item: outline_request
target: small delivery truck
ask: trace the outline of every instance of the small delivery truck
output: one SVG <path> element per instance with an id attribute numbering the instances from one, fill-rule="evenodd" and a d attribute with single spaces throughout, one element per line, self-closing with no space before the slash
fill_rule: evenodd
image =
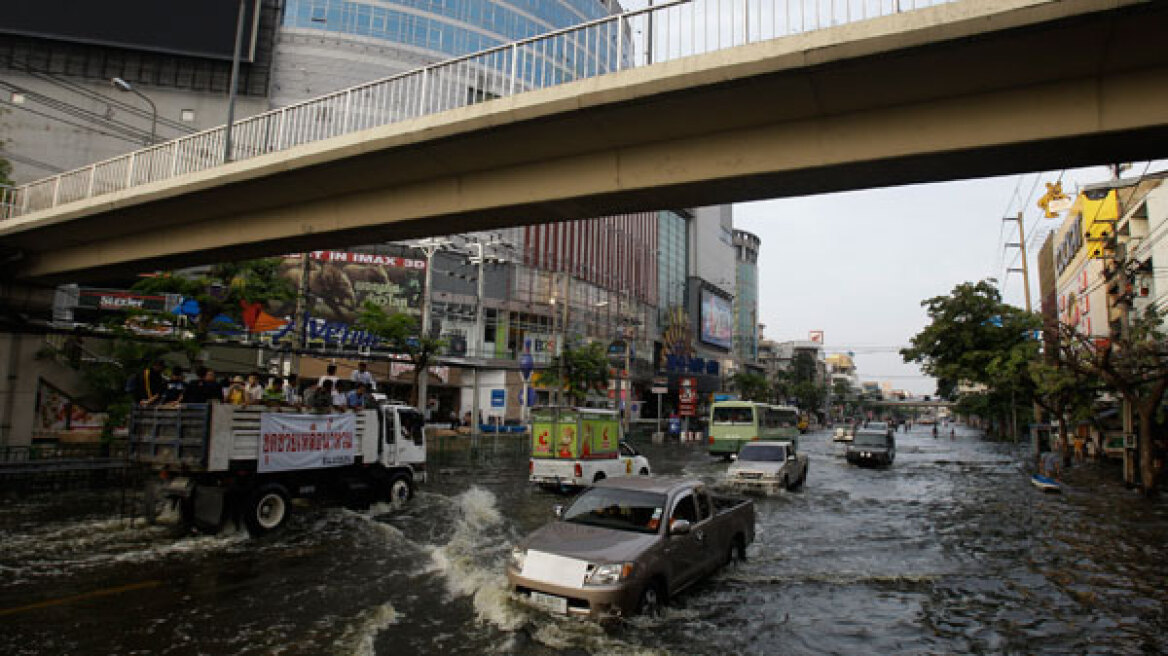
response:
<path id="1" fill-rule="evenodd" d="M 649 461 L 624 440 L 619 417 L 615 411 L 605 409 L 551 406 L 532 409 L 531 454 L 529 465 L 529 481 L 544 488 L 560 490 L 585 487 L 606 478 L 635 475 L 647 476 L 651 473 Z"/>
<path id="2" fill-rule="evenodd" d="M 279 529 L 288 520 L 292 498 L 315 497 L 338 500 L 350 505 L 366 505 L 377 500 L 404 502 L 412 497 L 416 484 L 425 479 L 426 448 L 423 416 L 414 407 L 385 401 L 375 409 L 327 414 L 306 414 L 295 408 L 242 407 L 217 403 L 133 408 L 129 425 L 130 457 L 155 472 L 147 484 L 148 513 L 159 496 L 178 505 L 183 522 L 213 532 L 229 519 L 241 520 L 254 537 Z"/>

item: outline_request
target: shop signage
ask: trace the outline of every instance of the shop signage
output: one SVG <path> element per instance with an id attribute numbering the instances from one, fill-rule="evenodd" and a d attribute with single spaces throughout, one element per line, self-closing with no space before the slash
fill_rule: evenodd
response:
<path id="1" fill-rule="evenodd" d="M 688 377 L 683 377 L 679 379 L 679 391 L 678 395 L 679 405 L 679 415 L 691 417 L 696 416 L 698 398 L 697 383 L 696 378 Z"/>

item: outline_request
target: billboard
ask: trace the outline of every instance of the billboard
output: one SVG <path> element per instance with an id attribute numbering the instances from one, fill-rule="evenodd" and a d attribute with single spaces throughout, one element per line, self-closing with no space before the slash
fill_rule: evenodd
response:
<path id="1" fill-rule="evenodd" d="M 309 253 L 307 313 L 314 319 L 329 322 L 355 323 L 362 307 L 368 301 L 380 306 L 390 313 L 401 312 L 417 316 L 420 312 L 426 264 L 425 260 L 372 254 L 337 251 L 317 251 Z M 279 272 L 299 289 L 302 282 L 303 260 L 301 255 L 290 255 L 283 258 Z M 269 303 L 268 312 L 275 316 L 293 316 L 296 312 L 296 300 Z"/>
<path id="2" fill-rule="evenodd" d="M 729 350 L 733 344 L 733 325 L 734 319 L 732 302 L 706 289 L 702 289 L 700 300 L 700 323 L 699 340 L 707 344 Z"/>
<path id="3" fill-rule="evenodd" d="M 231 61 L 233 56 L 240 0 L 200 0 L 196 2 L 162 2 L 158 0 L 105 0 L 100 2 L 72 0 L 6 0 L 0 15 L 0 32 L 19 35 Z M 259 0 L 244 0 L 244 28 L 241 59 L 248 62 L 254 59 Z"/>

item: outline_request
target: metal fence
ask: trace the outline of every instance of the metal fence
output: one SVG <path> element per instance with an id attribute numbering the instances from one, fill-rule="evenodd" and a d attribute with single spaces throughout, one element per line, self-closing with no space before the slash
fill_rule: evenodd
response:
<path id="1" fill-rule="evenodd" d="M 964 0 L 674 0 L 533 37 L 371 82 L 236 121 L 230 133 L 231 151 L 226 154 L 227 130 L 223 125 L 5 190 L 0 198 L 0 220 L 206 170 L 234 161 L 254 158 L 306 144 L 568 82 L 892 14 Z"/>

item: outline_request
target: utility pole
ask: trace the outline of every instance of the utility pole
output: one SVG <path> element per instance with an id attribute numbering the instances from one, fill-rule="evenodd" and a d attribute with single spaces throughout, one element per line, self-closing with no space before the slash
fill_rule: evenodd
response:
<path id="1" fill-rule="evenodd" d="M 422 296 L 421 319 L 421 338 L 429 337 L 431 329 L 431 308 L 433 275 L 432 271 L 433 257 L 436 251 L 440 249 L 444 242 L 431 239 L 418 243 L 415 247 L 422 251 L 425 256 L 426 262 L 425 282 Z M 425 417 L 428 391 L 428 371 L 421 371 L 418 377 L 418 395 L 417 408 Z"/>
<path id="2" fill-rule="evenodd" d="M 1019 236 L 1019 242 L 1006 244 L 1006 248 L 1017 247 L 1020 253 L 1021 264 L 1021 268 L 1009 268 L 1006 272 L 1018 272 L 1022 273 L 1024 285 L 1025 303 L 1025 308 L 1027 312 L 1032 312 L 1032 307 L 1027 253 L 1025 240 L 1024 221 L 1024 214 L 1020 211 L 1016 217 L 1007 217 L 1003 219 L 1004 222 L 1015 221 L 1017 222 Z"/>

